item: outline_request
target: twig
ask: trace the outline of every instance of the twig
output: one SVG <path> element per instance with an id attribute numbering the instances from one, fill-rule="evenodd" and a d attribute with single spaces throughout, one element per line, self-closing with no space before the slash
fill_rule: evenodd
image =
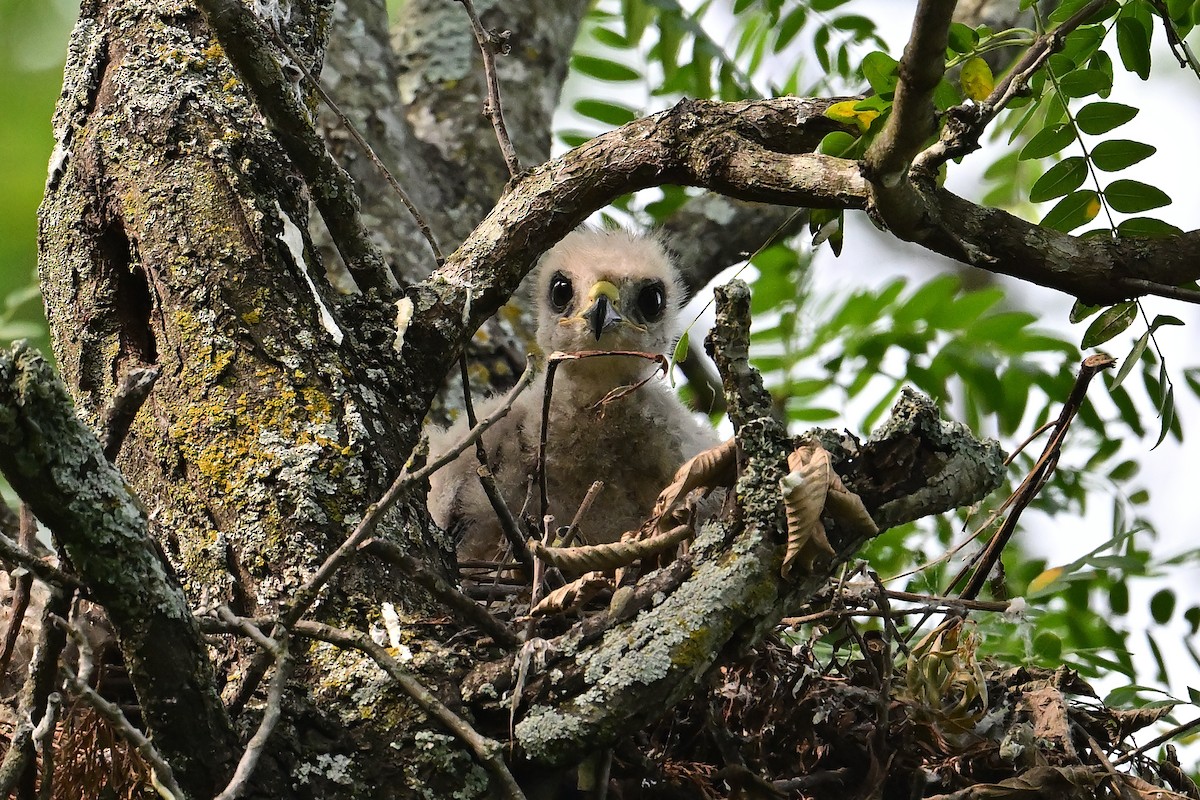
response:
<path id="1" fill-rule="evenodd" d="M 589 350 L 569 353 L 557 352 L 551 354 L 547 360 L 547 369 L 543 400 L 537 467 L 540 496 L 540 518 L 544 519 L 548 512 L 548 501 L 546 459 L 546 451 L 549 429 L 549 420 L 554 381 L 558 366 L 563 362 L 611 356 L 640 358 L 658 363 L 664 372 L 669 367 L 665 355 L 638 351 L 617 351 Z M 634 389 L 644 385 L 645 381 L 640 381 Z M 603 402 L 608 400 L 607 396 Z"/>
<path id="2" fill-rule="evenodd" d="M 929 136 L 935 132 L 932 100 L 934 91 L 943 76 L 947 36 L 955 4 L 952 0 L 919 0 L 914 16 L 911 32 L 899 66 L 900 79 L 896 87 L 891 113 L 883 129 L 867 150 L 865 160 L 872 182 L 885 191 L 899 187 L 904 179 L 913 159 Z"/>
<path id="3" fill-rule="evenodd" d="M 1117 771 L 1106 755 L 1103 749 L 1093 736 L 1077 724 L 1071 725 L 1077 733 L 1081 733 L 1085 736 L 1091 751 L 1107 774 L 1112 783 L 1114 792 L 1124 800 L 1134 800 L 1138 797 L 1127 784 L 1123 775 Z"/>
<path id="4" fill-rule="evenodd" d="M 589 488 L 568 528 L 561 542 L 555 543 L 555 546 L 564 547 L 571 547 L 579 533 L 581 523 L 604 486 L 603 481 L 594 481 Z"/>
<path id="5" fill-rule="evenodd" d="M 58 667 L 58 661 L 66 641 L 65 633 L 50 621 L 53 616 L 67 613 L 70 606 L 70 598 L 53 590 L 43 610 L 40 621 L 39 636 L 22 690 L 17 715 L 21 722 L 11 738 L 9 747 L 0 766 L 0 797 L 7 797 L 19 780 L 26 776 L 33 757 L 33 731 L 43 717 L 43 709 L 49 709 L 49 696 L 53 693 Z M 32 776 L 26 778 L 32 786 Z"/>
<path id="6" fill-rule="evenodd" d="M 427 222 L 411 198 L 354 124 L 325 90 L 317 78 L 307 68 L 299 57 L 276 30 L 266 27 L 265 22 L 259 20 L 259 24 L 273 39 L 302 74 L 308 83 L 314 90 L 364 152 L 373 165 L 377 169 L 411 215 L 419 230 L 429 245 L 439 267 L 444 264 L 445 259 L 435 236 Z"/>
<path id="7" fill-rule="evenodd" d="M 498 34 L 483 27 L 471 0 L 458 0 L 463 6 L 469 16 L 473 32 L 482 55 L 487 91 L 487 99 L 484 112 L 491 122 L 511 178 L 516 178 L 521 171 L 519 161 L 504 122 L 499 86 L 494 57 L 496 53 L 504 55 L 508 52 L 508 31 Z"/>
<path id="8" fill-rule="evenodd" d="M 223 621 L 233 626 L 243 634 L 247 636 L 278 661 L 283 656 L 283 650 L 280 646 L 280 642 L 264 634 L 262 626 L 253 620 L 236 615 L 228 606 L 221 605 L 216 608 L 217 617 Z"/>
<path id="9" fill-rule="evenodd" d="M 1156 747 L 1184 734 L 1200 728 L 1200 717 L 1178 725 L 1143 745 L 1120 756 L 1113 763 L 1118 766 L 1131 760 Z"/>
<path id="10" fill-rule="evenodd" d="M 14 578 L 8 626 L 3 641 L 0 645 L 0 677 L 6 672 L 28 608 L 32 589 L 32 575 L 27 570 Z M 37 522 L 27 503 L 22 503 L 20 511 L 19 546 L 28 551 L 36 537 Z"/>
<path id="11" fill-rule="evenodd" d="M 1153 295 L 1181 301 L 1193 304 L 1200 304 L 1200 290 L 1179 286 L 1172 286 L 1138 278 L 1127 277 L 1118 279 L 1117 286 L 1128 289 L 1131 294 L 1136 296 L 1145 295 Z"/>
<path id="12" fill-rule="evenodd" d="M 1053 433 L 1034 467 L 1015 491 L 1011 510 L 998 531 L 975 560 L 974 572 L 959 594 L 960 599 L 974 600 L 985 583 L 989 574 L 1015 530 L 1023 511 L 1032 501 L 1055 468 L 1070 424 L 1084 402 L 1087 388 L 1093 377 L 1101 371 L 1115 365 L 1115 360 L 1106 354 L 1096 354 L 1085 358 L 1072 389 L 1061 410 Z"/>
<path id="13" fill-rule="evenodd" d="M 0 558 L 25 568 L 39 580 L 66 593 L 79 592 L 87 597 L 87 589 L 78 579 L 47 563 L 21 546 L 13 540 L 0 532 Z"/>
<path id="14" fill-rule="evenodd" d="M 1027 87 L 1029 80 L 1041 68 L 1051 55 L 1061 49 L 1064 37 L 1094 14 L 1109 0 L 1093 0 L 1053 30 L 1038 37 L 1021 58 L 995 86 L 987 98 L 976 106 L 961 105 L 947 111 L 947 122 L 938 140 L 914 158 L 913 168 L 930 173 L 937 171 L 945 162 L 978 149 L 980 137 L 987 126 L 1010 101 Z"/>
<path id="15" fill-rule="evenodd" d="M 102 444 L 105 456 L 110 462 L 114 462 L 125 440 L 134 419 L 150 393 L 160 374 L 160 369 L 156 367 L 130 369 L 116 391 L 104 413 L 99 438 Z"/>
<path id="16" fill-rule="evenodd" d="M 152 771 L 151 780 L 154 787 L 165 800 L 183 800 L 187 797 L 177 783 L 171 768 L 148 738 L 139 730 L 131 724 L 119 707 L 103 698 L 85 682 L 79 679 L 72 670 L 63 665 L 67 685 L 75 694 L 86 702 L 103 718 L 109 723 L 118 735 L 137 751 L 150 767 Z"/>
<path id="17" fill-rule="evenodd" d="M 496 514 L 502 530 L 527 578 L 532 580 L 534 569 L 533 558 L 513 516 L 497 486 L 489 463 L 486 449 L 481 436 L 475 439 L 476 456 L 480 466 L 478 474 L 481 485 Z M 465 351 L 459 358 L 461 383 L 464 399 L 464 405 L 469 427 L 474 428 L 477 423 L 471 392 Z"/>
<path id="18" fill-rule="evenodd" d="M 47 699 L 45 714 L 32 733 L 34 749 L 41 754 L 41 773 L 38 794 L 39 800 L 51 800 L 53 795 L 54 759 L 54 740 L 63 699 L 61 693 L 52 691 Z"/>
<path id="19" fill-rule="evenodd" d="M 521 392 L 532 382 L 533 372 L 531 362 L 500 408 L 472 428 L 460 442 L 416 472 L 403 471 L 377 501 L 369 506 L 355 529 L 334 552 L 329 555 L 309 580 L 296 594 L 281 620 L 284 627 L 292 627 L 310 607 L 327 581 L 360 544 L 373 534 L 382 516 L 407 490 L 423 481 L 436 471 L 454 460 L 484 432 L 506 415 Z"/>
<path id="20" fill-rule="evenodd" d="M 364 543 L 361 548 L 364 552 L 377 557 L 397 567 L 416 583 L 420 585 L 464 621 L 480 629 L 491 637 L 497 644 L 510 650 L 518 649 L 520 641 L 516 634 L 479 604 L 455 588 L 438 573 L 430 569 L 391 541 L 375 538 Z"/>
<path id="21" fill-rule="evenodd" d="M 297 623 L 293 629 L 294 634 L 327 642 L 340 647 L 356 649 L 372 658 L 421 709 L 439 721 L 468 747 L 498 781 L 506 797 L 512 800 L 524 800 L 524 795 L 501 756 L 501 748 L 499 743 L 478 733 L 471 725 L 444 705 L 418 680 L 388 653 L 386 649 L 361 632 L 341 629 L 321 623 L 305 620 Z"/>
<path id="22" fill-rule="evenodd" d="M 214 800 L 235 800 L 243 795 L 262 755 L 268 741 L 282 714 L 283 695 L 294 663 L 287 650 L 287 638 L 284 636 L 274 642 L 272 653 L 276 661 L 276 671 L 269 688 L 263 715 L 258 728 L 248 743 L 226 788 Z M 245 625 L 247 632 L 257 629 L 249 625 Z"/>

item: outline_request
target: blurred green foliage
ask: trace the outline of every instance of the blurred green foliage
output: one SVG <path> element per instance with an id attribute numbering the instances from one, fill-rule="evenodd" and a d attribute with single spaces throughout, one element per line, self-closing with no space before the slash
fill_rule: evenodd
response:
<path id="1" fill-rule="evenodd" d="M 42 194 L 50 155 L 54 145 L 50 121 L 61 84 L 68 36 L 77 12 L 76 4 L 63 0 L 0 0 L 0 135 L 0 186 L 4 186 L 0 196 L 0 344 L 5 345 L 14 338 L 30 338 L 44 353 L 50 353 L 43 312 L 36 288 L 37 224 L 36 213 Z"/>

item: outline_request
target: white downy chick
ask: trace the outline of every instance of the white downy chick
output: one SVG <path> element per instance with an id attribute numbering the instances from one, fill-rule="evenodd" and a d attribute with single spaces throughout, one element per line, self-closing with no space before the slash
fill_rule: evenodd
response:
<path id="1" fill-rule="evenodd" d="M 652 362 L 631 356 L 603 356 L 559 363 L 554 380 L 546 452 L 548 510 L 558 526 L 570 523 L 593 481 L 602 480 L 605 486 L 580 528 L 587 543 L 614 542 L 626 531 L 636 529 L 652 510 L 656 497 L 684 461 L 720 441 L 714 429 L 696 420 L 663 379 L 654 379 L 626 396 L 600 403 L 615 388 L 636 384 L 659 368 Z M 671 259 L 657 239 L 620 230 L 603 231 L 580 229 L 568 235 L 544 256 L 538 268 L 535 292 L 538 344 L 545 355 L 593 350 L 623 350 L 668 354 L 681 332 L 682 287 Z M 429 507 L 435 521 L 458 538 L 458 559 L 496 560 L 506 544 L 495 512 L 480 485 L 475 448 L 471 448 L 432 477 Z M 538 487 L 529 488 L 536 472 L 545 382 L 545 370 L 515 402 L 509 414 L 483 435 L 488 461 L 505 502 L 516 516 L 531 495 L 533 516 L 538 515 Z M 467 432 L 466 418 L 431 437 L 430 452 L 436 455 L 460 440 Z M 496 397 L 478 405 L 478 418 L 487 417 L 504 399 Z"/>

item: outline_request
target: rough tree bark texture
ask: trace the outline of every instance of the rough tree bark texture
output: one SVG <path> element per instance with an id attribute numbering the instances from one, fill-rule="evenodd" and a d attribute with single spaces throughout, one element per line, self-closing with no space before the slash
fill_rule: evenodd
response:
<path id="1" fill-rule="evenodd" d="M 143 524 L 165 552 L 193 609 L 223 603 L 248 616 L 278 613 L 394 477 L 412 452 L 437 388 L 475 328 L 506 301 L 542 250 L 615 195 L 666 181 L 694 184 L 756 201 L 863 208 L 872 194 L 856 164 L 810 154 L 832 123 L 820 115 L 827 102 L 786 98 L 754 104 L 683 103 L 547 163 L 549 125 L 585 2 L 479 4 L 485 26 L 512 30 L 513 53 L 500 61 L 506 115 L 525 174 L 510 182 L 485 118 L 477 50 L 461 6 L 441 0 L 412 0 L 391 45 L 382 0 L 296 0 L 274 23 L 311 72 L 327 62 L 325 83 L 426 213 L 448 259 L 436 273 L 428 245 L 343 130 L 323 123 L 363 195 L 363 214 L 328 185 L 305 185 L 303 165 L 282 146 L 304 131 L 269 127 L 226 50 L 279 72 L 279 57 L 249 50 L 247 41 L 214 39 L 208 23 L 245 6 L 204 0 L 209 17 L 182 0 L 89 0 L 76 27 L 54 128 L 58 144 L 41 216 L 41 274 L 59 365 L 79 411 L 93 428 L 126 372 L 156 365 L 162 373 L 117 463 L 147 510 Z M 487 791 L 487 776 L 466 750 L 385 682 L 375 665 L 356 652 L 293 643 L 299 662 L 285 712 L 251 794 L 275 797 L 471 797 Z M 1096 300 L 1129 292 L 1128 286 L 1094 283 L 1097 274 L 1159 279 L 1153 253 L 1053 235 L 933 189 L 919 196 L 927 218 L 904 235 L 991 269 L 1020 273 Z M 321 622 L 384 631 L 414 655 L 408 665 L 453 708 L 461 707 L 457 681 L 475 655 L 453 641 L 442 610 L 415 585 L 377 563 L 359 559 L 327 589 L 314 613 Z M 223 729 L 251 730 L 257 713 L 243 710 L 253 685 L 251 646 L 222 639 L 211 669 L 233 715 L 204 734 L 148 680 L 141 701 L 163 714 L 146 720 L 156 741 L 173 725 L 197 734 L 173 755 L 212 766 L 206 778 L 184 773 L 190 793 L 210 796 L 231 770 Z M 544 703 L 518 733 L 531 755 L 548 762 L 612 740 L 616 722 L 585 677 L 561 709 Z M 751 642 L 795 595 L 754 575 L 726 605 L 737 612 L 695 640 L 712 651 L 733 638 Z M 387 517 L 379 532 L 435 568 L 447 569 L 451 545 L 430 524 L 418 492 Z M 346 251 L 333 222 L 370 229 L 363 295 L 339 295 L 325 279 L 325 266 Z M 753 556 L 744 569 L 772 569 L 781 518 L 775 501 L 757 507 L 748 532 L 720 534 Z M 747 479 L 747 497 L 775 480 L 783 434 L 761 415 L 742 421 L 745 446 L 766 464 Z M 724 246 L 699 274 L 762 244 L 744 209 L 715 212 L 695 204 L 690 218 L 730 224 Z M 680 692 L 716 658 L 693 647 L 670 675 Z M 320 221 L 308 211 L 314 195 L 339 202 L 352 218 Z M 1171 280 L 1187 277 L 1195 236 L 1177 243 Z M 647 651 L 664 643 L 650 616 L 638 621 Z M 722 569 L 714 548 L 701 548 L 698 571 Z M 370 272 L 372 258 L 389 266 L 403 289 Z M 137 659 L 146 637 L 122 637 L 127 659 Z M 396 331 L 397 305 L 412 302 L 412 324 Z M 631 698 L 656 694 L 645 682 Z"/>

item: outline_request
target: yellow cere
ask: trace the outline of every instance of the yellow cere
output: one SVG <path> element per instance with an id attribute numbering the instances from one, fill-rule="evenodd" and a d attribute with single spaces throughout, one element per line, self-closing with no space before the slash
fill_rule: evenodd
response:
<path id="1" fill-rule="evenodd" d="M 589 290 L 587 296 L 588 301 L 594 301 L 601 295 L 608 297 L 615 305 L 619 298 L 619 292 L 617 287 L 612 283 L 606 280 L 602 280 L 595 283 Z"/>

